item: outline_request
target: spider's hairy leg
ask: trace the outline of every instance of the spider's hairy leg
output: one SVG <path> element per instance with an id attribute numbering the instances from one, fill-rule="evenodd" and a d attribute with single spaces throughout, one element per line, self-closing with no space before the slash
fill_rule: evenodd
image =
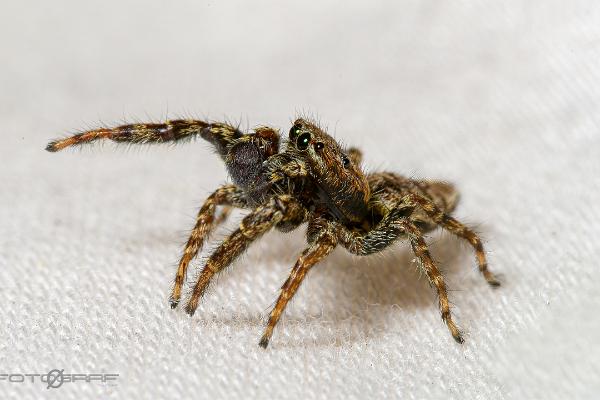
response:
<path id="1" fill-rule="evenodd" d="M 247 203 L 242 190 L 233 185 L 226 185 L 219 188 L 208 197 L 199 211 L 196 218 L 196 223 L 185 246 L 183 254 L 180 260 L 174 283 L 169 301 L 172 309 L 178 306 L 181 296 L 182 288 L 186 275 L 189 264 L 201 249 L 205 240 L 209 235 L 212 229 L 225 219 L 231 206 L 242 208 L 247 207 Z M 223 212 L 220 217 L 215 219 L 216 207 L 224 204 L 227 208 Z"/>
<path id="2" fill-rule="evenodd" d="M 267 326 L 259 344 L 262 348 L 267 348 L 270 339 L 273 333 L 273 330 L 280 318 L 288 302 L 295 294 L 307 273 L 313 266 L 332 252 L 337 245 L 334 235 L 326 230 L 304 251 L 294 266 L 288 278 L 282 286 L 280 295 L 274 307 L 271 312 Z"/>
<path id="3" fill-rule="evenodd" d="M 225 155 L 227 146 L 231 144 L 234 140 L 242 136 L 241 132 L 232 126 L 222 123 L 211 123 L 199 120 L 186 119 L 170 120 L 163 123 L 146 123 L 128 124 L 115 127 L 108 127 L 82 132 L 66 138 L 53 140 L 47 144 L 46 151 L 55 152 L 65 148 L 104 139 L 112 140 L 118 143 L 127 143 L 142 144 L 175 142 L 193 138 L 199 135 L 214 145 L 221 156 Z"/>
<path id="4" fill-rule="evenodd" d="M 476 254 L 479 270 L 482 274 L 490 286 L 495 287 L 500 286 L 500 282 L 497 278 L 488 268 L 486 257 L 484 250 L 482 241 L 476 233 L 454 218 L 444 212 L 429 199 L 418 194 L 412 193 L 405 198 L 408 202 L 416 205 L 422 209 L 434 222 L 455 235 L 468 241 L 474 249 Z"/>
<path id="5" fill-rule="evenodd" d="M 427 245 L 422 234 L 416 226 L 407 219 L 405 219 L 399 222 L 402 228 L 408 235 L 413 252 L 419 260 L 420 264 L 427 276 L 430 282 L 437 289 L 439 307 L 443 321 L 445 322 L 453 337 L 459 343 L 465 342 L 460 332 L 453 320 L 452 320 L 446 287 L 443 276 L 436 266 L 430 255 Z"/>
<path id="6" fill-rule="evenodd" d="M 288 194 L 272 197 L 267 203 L 256 208 L 241 221 L 239 228 L 232 233 L 210 256 L 199 276 L 185 309 L 190 316 L 194 314 L 200 300 L 213 276 L 228 266 L 253 242 L 278 223 L 289 220 L 297 220 L 301 214 L 303 219 L 306 212 L 304 208 L 297 203 Z"/>

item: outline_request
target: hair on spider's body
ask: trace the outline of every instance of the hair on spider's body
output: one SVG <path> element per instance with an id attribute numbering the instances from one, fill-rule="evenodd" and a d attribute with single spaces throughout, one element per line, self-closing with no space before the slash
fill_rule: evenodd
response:
<path id="1" fill-rule="evenodd" d="M 353 254 L 364 256 L 378 253 L 400 239 L 408 239 L 421 269 L 437 292 L 442 318 L 456 341 L 463 342 L 462 335 L 452 319 L 445 281 L 431 256 L 423 235 L 438 226 L 468 241 L 475 251 L 479 270 L 490 285 L 498 286 L 499 282 L 488 268 L 482 243 L 477 234 L 450 215 L 458 202 L 458 193 L 451 184 L 440 181 L 410 179 L 391 172 L 364 173 L 361 168 L 362 154 L 357 148 L 345 149 L 314 122 L 300 118 L 294 122 L 285 145 L 281 144 L 278 130 L 268 127 L 260 127 L 246 134 L 226 123 L 213 123 L 190 119 L 173 120 L 162 123 L 124 125 L 87 131 L 49 143 L 46 149 L 52 152 L 102 139 L 123 143 L 174 143 L 200 136 L 211 144 L 225 164 L 233 183 L 221 186 L 208 196 L 197 215 L 195 225 L 185 246 L 178 267 L 170 299 L 172 309 L 179 304 L 189 264 L 198 253 L 215 226 L 226 218 L 231 208 L 250 209 L 236 230 L 219 245 L 208 258 L 198 277 L 185 307 L 186 313 L 193 315 L 212 278 L 232 263 L 250 244 L 272 228 L 285 232 L 307 223 L 307 246 L 292 269 L 271 312 L 267 326 L 259 344 L 266 348 L 283 311 L 310 269 L 340 245 Z M 215 217 L 218 206 L 223 207 L 222 217 Z"/>

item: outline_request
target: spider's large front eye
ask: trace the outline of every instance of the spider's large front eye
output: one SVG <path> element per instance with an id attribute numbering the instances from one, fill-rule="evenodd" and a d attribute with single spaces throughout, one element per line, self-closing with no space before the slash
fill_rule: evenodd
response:
<path id="1" fill-rule="evenodd" d="M 295 124 L 290 130 L 289 134 L 289 138 L 292 140 L 299 134 L 302 128 L 302 126 L 298 124 Z"/>
<path id="2" fill-rule="evenodd" d="M 296 145 L 299 150 L 305 150 L 308 148 L 310 141 L 311 137 L 310 133 L 306 132 L 304 133 L 303 133 L 297 138 Z"/>

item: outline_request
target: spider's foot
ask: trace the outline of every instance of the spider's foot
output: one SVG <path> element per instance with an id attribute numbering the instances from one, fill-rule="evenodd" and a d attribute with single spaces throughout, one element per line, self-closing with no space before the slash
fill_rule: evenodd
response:
<path id="1" fill-rule="evenodd" d="M 448 328 L 455 341 L 460 344 L 464 344 L 464 339 L 461 332 L 460 331 L 456 325 L 452 320 L 448 319 L 446 322 Z"/>
<path id="2" fill-rule="evenodd" d="M 488 283 L 491 287 L 496 288 L 500 287 L 501 285 L 500 281 L 496 280 L 490 280 L 492 281 L 488 281 Z"/>
<path id="3" fill-rule="evenodd" d="M 484 277 L 489 285 L 494 288 L 500 287 L 501 286 L 501 282 L 499 278 L 494 274 L 491 272 L 487 270 L 483 272 Z"/>
<path id="4" fill-rule="evenodd" d="M 51 152 L 55 152 L 59 150 L 59 149 L 57 146 L 57 141 L 50 141 L 45 148 L 46 151 Z"/>
<path id="5" fill-rule="evenodd" d="M 263 335 L 258 345 L 264 349 L 266 349 L 267 348 L 269 343 L 270 337 L 266 336 L 268 335 Z"/>
<path id="6" fill-rule="evenodd" d="M 196 308 L 196 306 L 192 305 L 193 304 L 188 303 L 185 308 L 185 312 L 191 317 L 195 314 Z"/>
<path id="7" fill-rule="evenodd" d="M 179 303 L 179 299 L 176 299 L 172 297 L 169 300 L 169 302 L 171 309 L 175 309 L 178 305 Z"/>
<path id="8" fill-rule="evenodd" d="M 462 344 L 464 343 L 464 339 L 461 333 L 459 332 L 455 335 L 454 333 L 453 336 L 454 339 L 457 343 Z"/>
<path id="9" fill-rule="evenodd" d="M 266 328 L 263 334 L 259 343 L 259 346 L 265 349 L 267 348 L 270 340 L 272 336 L 273 332 L 274 325 L 271 325 L 271 321 L 269 321 L 269 323 Z"/>

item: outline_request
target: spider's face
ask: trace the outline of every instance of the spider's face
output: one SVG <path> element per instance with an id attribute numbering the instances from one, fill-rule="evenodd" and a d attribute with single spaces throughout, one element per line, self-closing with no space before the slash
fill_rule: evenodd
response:
<path id="1" fill-rule="evenodd" d="M 335 217 L 346 222 L 359 222 L 367 212 L 367 203 L 370 197 L 370 189 L 366 178 L 359 165 L 355 165 L 345 153 L 339 144 L 330 136 L 314 124 L 303 119 L 297 119 L 290 131 L 289 136 L 288 151 L 292 152 L 307 165 L 310 174 L 320 191 L 319 196 Z"/>

